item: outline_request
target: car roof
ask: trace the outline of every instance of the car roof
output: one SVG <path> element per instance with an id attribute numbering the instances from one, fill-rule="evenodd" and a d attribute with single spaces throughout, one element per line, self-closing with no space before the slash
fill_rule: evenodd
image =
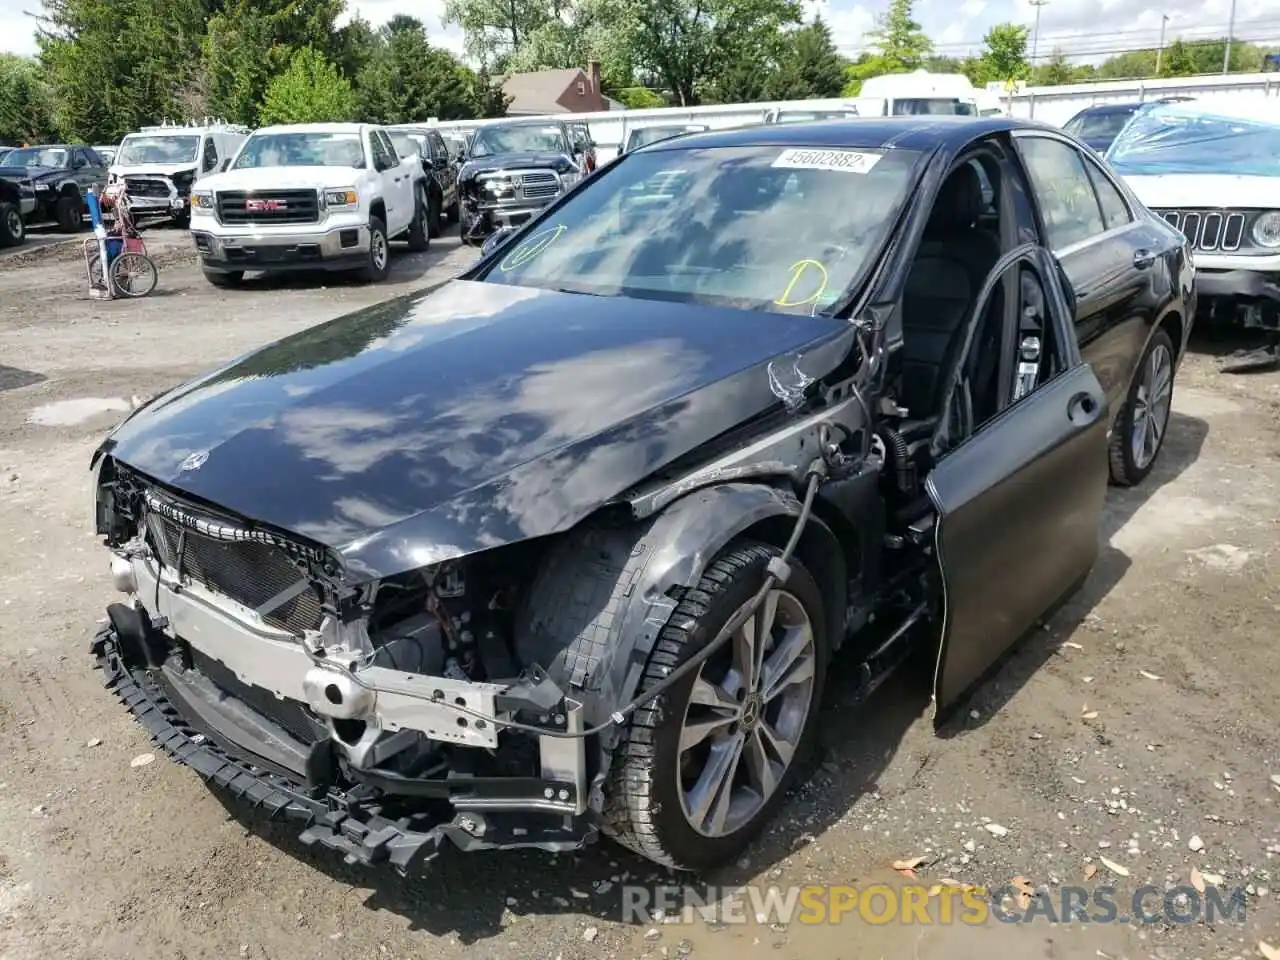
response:
<path id="1" fill-rule="evenodd" d="M 1084 108 L 1077 112 L 1075 116 L 1127 112 L 1132 112 L 1149 103 L 1164 102 L 1153 100 L 1144 102 L 1140 101 L 1131 101 L 1120 103 L 1097 104 Z"/>
<path id="2" fill-rule="evenodd" d="M 319 123 L 285 124 L 266 126 L 254 130 L 253 134 L 280 133 L 288 132 L 303 133 L 359 133 L 371 125 L 366 124 L 346 122 L 335 122 L 333 123 Z"/>
<path id="3" fill-rule="evenodd" d="M 755 125 L 703 132 L 692 132 L 675 140 L 665 140 L 643 148 L 647 151 L 680 150 L 719 147 L 776 146 L 890 148 L 925 151 L 944 146 L 956 149 L 981 136 L 1018 129 L 1030 129 L 1060 132 L 1059 128 L 1042 123 L 1003 116 L 979 117 L 947 116 L 885 117 L 851 118 L 783 124 Z"/>
<path id="4" fill-rule="evenodd" d="M 522 118 L 520 119 L 504 119 L 476 128 L 472 133 L 491 127 L 500 126 L 504 127 L 515 126 L 544 126 L 554 124 L 564 126 L 570 126 L 574 121 L 567 121 L 556 118 Z"/>

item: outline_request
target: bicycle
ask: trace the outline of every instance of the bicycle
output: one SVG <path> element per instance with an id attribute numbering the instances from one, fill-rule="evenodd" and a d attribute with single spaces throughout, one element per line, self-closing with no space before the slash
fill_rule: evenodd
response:
<path id="1" fill-rule="evenodd" d="M 128 199 L 126 182 L 122 178 L 104 189 L 101 198 L 101 208 L 114 210 L 114 222 L 105 231 L 105 237 L 94 236 L 85 240 L 82 246 L 87 275 L 92 295 L 110 298 L 119 295 L 130 298 L 145 297 L 154 290 L 158 282 L 158 268 L 148 254 L 145 243 L 137 229 Z M 101 259 L 100 240 L 105 244 L 108 267 L 104 276 Z"/>

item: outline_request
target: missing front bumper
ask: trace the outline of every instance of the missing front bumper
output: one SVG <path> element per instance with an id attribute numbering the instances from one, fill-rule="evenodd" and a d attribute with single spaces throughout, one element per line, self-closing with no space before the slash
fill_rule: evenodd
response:
<path id="1" fill-rule="evenodd" d="M 483 809 L 487 797 L 500 802 L 530 791 L 531 782 L 514 779 L 444 783 L 448 802 L 457 812 L 450 818 L 438 810 L 443 804 L 408 794 L 389 793 L 398 785 L 359 783 L 341 789 L 309 787 L 250 750 L 182 713 L 166 694 L 164 679 L 157 679 L 157 671 L 127 667 L 115 629 L 109 625 L 97 630 L 90 647 L 106 683 L 167 755 L 196 771 L 204 780 L 266 812 L 269 818 L 299 824 L 302 843 L 338 851 L 347 862 L 372 866 L 386 864 L 407 875 L 437 855 L 446 841 L 462 851 L 532 848 L 558 853 L 577 849 L 595 840 L 598 831 L 590 815 L 576 816 Z M 555 788 L 549 784 L 537 784 L 542 791 Z M 468 796 L 478 804 L 466 809 Z"/>

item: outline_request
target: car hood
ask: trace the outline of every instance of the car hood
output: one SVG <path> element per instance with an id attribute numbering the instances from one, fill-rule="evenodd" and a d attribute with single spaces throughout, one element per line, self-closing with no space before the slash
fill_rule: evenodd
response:
<path id="1" fill-rule="evenodd" d="M 327 188 L 350 187 L 358 181 L 362 171 L 352 167 L 285 166 L 287 167 L 249 168 L 229 171 L 211 176 L 200 181 L 200 188 L 223 190 L 259 190 L 279 188 Z"/>
<path id="2" fill-rule="evenodd" d="M 467 160 L 460 172 L 460 177 L 467 178 L 482 172 L 507 169 L 536 167 L 551 167 L 558 162 L 562 163 L 569 159 L 566 154 L 559 152 L 550 153 L 528 152 L 500 154 Z"/>
<path id="3" fill-rule="evenodd" d="M 144 175 L 173 177 L 178 174 L 185 173 L 194 175 L 196 167 L 194 161 L 184 163 L 152 163 L 117 165 L 113 164 L 108 168 L 111 174 L 117 176 Z"/>
<path id="4" fill-rule="evenodd" d="M 1229 175 L 1208 173 L 1184 174 L 1132 175 L 1124 176 L 1126 182 L 1144 204 L 1150 208 L 1233 208 L 1280 207 L 1280 178 L 1272 176 Z"/>
<path id="5" fill-rule="evenodd" d="M 11 180 L 29 180 L 38 181 L 55 175 L 62 172 L 56 168 L 40 167 L 0 166 L 0 178 Z"/>
<path id="6" fill-rule="evenodd" d="M 842 358 L 851 326 L 831 319 L 637 300 L 614 299 L 453 280 L 432 292 L 393 300 L 317 326 L 255 352 L 140 408 L 107 438 L 103 451 L 176 490 L 329 547 L 341 555 L 352 582 L 384 576 L 516 541 L 562 531 L 674 459 L 777 404 L 777 377 L 822 377 Z"/>

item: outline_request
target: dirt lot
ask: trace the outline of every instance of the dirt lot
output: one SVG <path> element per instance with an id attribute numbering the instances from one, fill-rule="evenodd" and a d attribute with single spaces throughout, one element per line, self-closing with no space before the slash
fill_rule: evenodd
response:
<path id="1" fill-rule="evenodd" d="M 206 286 L 178 234 L 154 234 L 150 242 L 162 261 L 161 288 L 149 301 L 90 302 L 76 255 L 56 246 L 0 261 L 0 582 L 0 958 L 185 958 L 472 957 L 544 960 L 653 957 L 896 958 L 1037 957 L 1222 958 L 1259 956 L 1259 940 L 1280 945 L 1280 653 L 1280 562 L 1276 561 L 1280 471 L 1280 374 L 1227 378 L 1202 351 L 1189 357 L 1180 375 L 1171 432 L 1158 470 L 1141 489 L 1111 495 L 1100 562 L 1082 593 L 1018 650 L 953 723 L 934 735 L 925 691 L 903 678 L 856 712 L 846 701 L 853 679 L 837 668 L 828 691 L 823 763 L 764 842 L 711 882 L 768 884 L 901 882 L 888 863 L 925 855 L 919 877 L 1001 885 L 1018 875 L 1039 886 L 1116 884 L 1120 903 L 1142 884 L 1186 885 L 1192 871 L 1247 890 L 1247 921 L 1177 924 L 875 926 L 853 915 L 839 925 L 623 924 L 619 897 L 623 883 L 666 882 L 646 864 L 607 844 L 578 856 L 488 854 L 444 856 L 424 878 L 407 882 L 302 850 L 286 831 L 260 826 L 167 760 L 131 765 L 152 748 L 90 669 L 86 638 L 110 595 L 103 554 L 89 530 L 88 458 L 95 441 L 129 403 L 271 339 L 367 303 L 447 277 L 471 256 L 451 238 L 395 261 L 392 283 L 375 287 L 333 280 L 273 281 L 223 293 Z"/>

